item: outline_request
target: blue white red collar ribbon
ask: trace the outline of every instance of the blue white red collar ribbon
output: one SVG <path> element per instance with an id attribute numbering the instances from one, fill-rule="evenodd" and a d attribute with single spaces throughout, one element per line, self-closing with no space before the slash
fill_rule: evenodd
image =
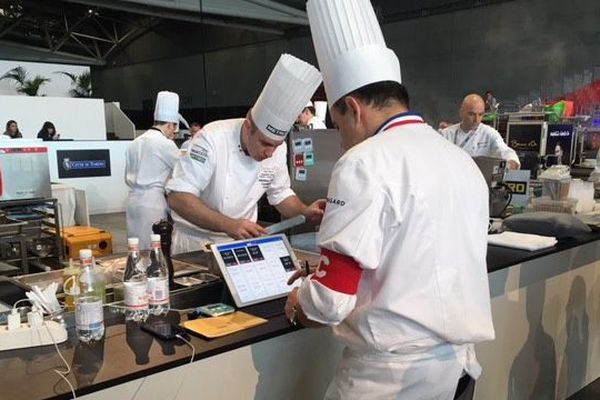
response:
<path id="1" fill-rule="evenodd" d="M 399 126 L 413 124 L 423 124 L 425 123 L 421 115 L 415 113 L 409 112 L 405 112 L 394 116 L 385 121 L 376 132 L 375 135 L 382 132 Z"/>

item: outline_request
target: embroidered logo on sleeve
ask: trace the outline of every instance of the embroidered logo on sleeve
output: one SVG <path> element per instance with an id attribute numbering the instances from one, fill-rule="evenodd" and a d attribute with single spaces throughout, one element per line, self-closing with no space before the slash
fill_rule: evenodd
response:
<path id="1" fill-rule="evenodd" d="M 202 146 L 197 144 L 194 144 L 191 149 L 190 152 L 190 157 L 194 160 L 201 163 L 205 163 L 208 157 L 208 150 Z"/>
<path id="2" fill-rule="evenodd" d="M 261 184 L 264 189 L 268 189 L 271 185 L 274 179 L 275 175 L 275 170 L 276 169 L 272 168 L 263 167 L 259 173 L 258 178 L 258 180 Z"/>

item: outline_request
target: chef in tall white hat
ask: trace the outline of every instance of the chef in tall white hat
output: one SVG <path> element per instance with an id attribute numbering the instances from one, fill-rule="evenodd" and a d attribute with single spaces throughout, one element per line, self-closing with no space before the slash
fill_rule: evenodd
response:
<path id="1" fill-rule="evenodd" d="M 165 185 L 178 158 L 179 151 L 172 139 L 177 131 L 181 117 L 179 113 L 179 97 L 177 93 L 166 91 L 162 91 L 157 94 L 153 126 L 143 134 L 137 137 L 127 148 L 125 181 L 129 188 L 128 200 L 126 212 L 128 237 L 138 237 L 142 248 L 149 248 L 153 222 L 159 221 L 167 215 L 167 206 L 165 190 Z"/>
<path id="2" fill-rule="evenodd" d="M 324 206 L 324 200 L 306 206 L 290 188 L 290 180 L 287 167 L 285 139 L 296 118 L 322 81 L 320 73 L 311 65 L 286 53 L 280 57 L 256 102 L 245 118 L 217 121 L 203 126 L 202 134 L 194 138 L 187 155 L 182 157 L 175 167 L 167 186 L 169 204 L 173 211 L 174 226 L 172 250 L 173 254 L 202 249 L 208 243 L 253 237 L 265 234 L 265 230 L 257 223 L 257 202 L 265 192 L 269 201 L 285 218 L 303 214 L 314 223 L 320 222 Z"/>
<path id="3" fill-rule="evenodd" d="M 401 82 L 400 65 L 396 54 L 387 47 L 369 0 L 308 0 L 307 10 L 313 40 L 333 121 L 338 128 L 345 153 L 335 165 L 327 195 L 328 202 L 318 236 L 322 259 L 317 270 L 289 295 L 285 312 L 290 321 L 308 326 L 329 325 L 346 347 L 335 376 L 324 396 L 329 399 L 452 399 L 463 370 L 475 378 L 481 370 L 474 356 L 473 343 L 494 339 L 486 265 L 488 205 L 487 187 L 477 167 L 467 154 L 443 138 L 418 115 L 409 111 L 409 96 Z"/>
<path id="4" fill-rule="evenodd" d="M 311 100 L 306 105 L 302 111 L 298 116 L 296 123 L 298 125 L 303 129 L 326 129 L 326 125 L 321 119 L 316 116 L 316 111 L 315 106 Z"/>

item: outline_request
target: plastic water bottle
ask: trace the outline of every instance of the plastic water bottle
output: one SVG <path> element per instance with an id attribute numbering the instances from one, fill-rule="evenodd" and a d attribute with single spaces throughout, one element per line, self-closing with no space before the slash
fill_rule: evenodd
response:
<path id="1" fill-rule="evenodd" d="M 123 280 L 124 288 L 124 294 L 126 310 L 126 320 L 132 320 L 136 322 L 142 322 L 146 320 L 149 314 L 147 288 L 147 279 L 141 256 L 139 250 L 139 238 L 128 238 L 129 253 Z"/>
<path id="2" fill-rule="evenodd" d="M 160 235 L 152 234 L 151 239 L 150 264 L 146 271 L 148 282 L 148 293 L 150 313 L 156 315 L 167 314 L 169 307 L 169 274 L 165 258 L 161 248 L 161 239 Z"/>
<path id="3" fill-rule="evenodd" d="M 77 335 L 80 341 L 85 342 L 97 341 L 101 340 L 105 332 L 103 308 L 103 287 L 94 264 L 91 250 L 84 249 L 80 251 L 80 257 L 79 292 L 75 301 L 75 314 Z"/>
<path id="4" fill-rule="evenodd" d="M 68 267 L 63 269 L 63 291 L 65 295 L 65 304 L 68 311 L 73 312 L 75 311 L 75 300 L 79 292 L 79 281 L 78 277 L 80 272 L 80 267 L 73 264 L 73 259 L 70 257 Z"/>

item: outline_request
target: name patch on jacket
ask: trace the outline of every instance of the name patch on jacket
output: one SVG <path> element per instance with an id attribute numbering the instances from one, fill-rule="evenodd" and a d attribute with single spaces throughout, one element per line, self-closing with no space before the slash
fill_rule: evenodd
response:
<path id="1" fill-rule="evenodd" d="M 201 163 L 205 163 L 208 157 L 208 150 L 202 146 L 197 144 L 194 144 L 191 148 L 190 153 L 190 157 L 194 160 Z"/>
<path id="2" fill-rule="evenodd" d="M 269 188 L 273 181 L 275 176 L 275 169 L 273 168 L 264 168 L 259 172 L 258 179 L 259 181 L 264 189 L 265 189 Z"/>
<path id="3" fill-rule="evenodd" d="M 489 141 L 488 140 L 484 140 L 477 143 L 477 145 L 478 148 L 483 148 L 488 147 L 489 143 Z"/>

